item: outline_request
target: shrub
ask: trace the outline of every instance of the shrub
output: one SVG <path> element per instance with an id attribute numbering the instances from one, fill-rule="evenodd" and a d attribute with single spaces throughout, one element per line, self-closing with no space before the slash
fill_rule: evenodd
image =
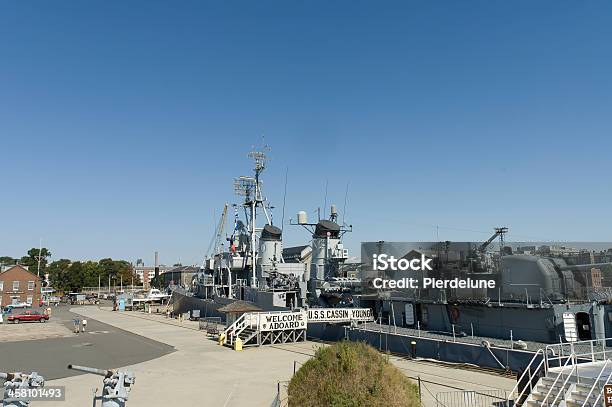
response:
<path id="1" fill-rule="evenodd" d="M 315 356 L 304 364 L 296 373 L 288 385 L 289 407 L 359 407 L 363 406 L 382 407 L 413 407 L 420 406 L 417 387 L 382 355 L 372 347 L 365 343 L 343 341 L 328 347 L 322 347 L 317 350 Z"/>

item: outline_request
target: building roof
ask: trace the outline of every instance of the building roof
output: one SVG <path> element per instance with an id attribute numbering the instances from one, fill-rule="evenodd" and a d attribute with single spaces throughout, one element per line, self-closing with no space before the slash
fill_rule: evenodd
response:
<path id="1" fill-rule="evenodd" d="M 6 269 L 6 270 L 0 272 L 0 276 L 7 272 L 16 268 L 18 268 L 30 274 L 36 279 L 40 280 L 40 277 L 33 273 L 23 266 L 18 264 Z"/>
<path id="2" fill-rule="evenodd" d="M 199 272 L 199 268 L 194 266 L 180 266 L 176 267 L 166 271 L 165 273 L 195 273 Z"/>
<path id="3" fill-rule="evenodd" d="M 218 311 L 225 313 L 236 313 L 251 312 L 255 312 L 262 311 L 262 309 L 253 303 L 251 302 L 241 300 L 237 300 L 218 309 Z"/>

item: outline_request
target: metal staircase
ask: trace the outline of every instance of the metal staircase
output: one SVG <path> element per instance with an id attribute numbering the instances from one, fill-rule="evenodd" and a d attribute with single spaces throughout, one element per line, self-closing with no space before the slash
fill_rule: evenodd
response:
<path id="1" fill-rule="evenodd" d="M 508 397 L 506 406 L 553 407 L 585 407 L 604 406 L 602 397 L 604 386 L 612 382 L 612 352 L 606 349 L 606 340 L 595 340 L 551 345 L 547 346 L 545 350 L 541 349 L 535 354 L 527 368 L 519 378 L 517 384 Z M 518 385 L 523 382 L 523 386 Z"/>
<path id="2" fill-rule="evenodd" d="M 239 337 L 242 342 L 242 346 L 246 347 L 249 346 L 258 346 L 257 336 L 259 332 L 259 319 L 253 316 L 254 313 L 245 313 L 236 320 L 219 335 L 224 338 L 223 344 L 230 347 L 235 347 L 236 341 Z"/>
<path id="3" fill-rule="evenodd" d="M 244 313 L 220 334 L 220 343 L 226 346 L 236 349 L 237 340 L 240 339 L 242 347 L 259 346 L 269 344 L 289 343 L 302 341 L 306 341 L 306 323 L 304 314 L 304 323 L 297 327 L 288 327 L 285 325 L 270 325 L 269 321 L 270 317 L 275 317 L 282 320 L 285 317 L 295 316 L 300 311 L 275 311 L 273 312 L 254 312 Z"/>

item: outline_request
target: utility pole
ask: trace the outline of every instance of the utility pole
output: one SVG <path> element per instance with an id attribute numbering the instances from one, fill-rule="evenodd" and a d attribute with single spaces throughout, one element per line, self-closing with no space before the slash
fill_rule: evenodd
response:
<path id="1" fill-rule="evenodd" d="M 40 238 L 39 241 L 39 254 L 37 257 L 38 262 L 37 265 L 37 275 L 40 281 L 40 269 L 42 257 L 42 238 Z M 43 285 L 41 280 L 40 285 L 40 295 L 42 298 L 43 289 Z"/>
<path id="2" fill-rule="evenodd" d="M 37 269 L 37 276 L 40 277 L 40 269 L 42 257 L 42 239 L 40 239 L 39 242 L 39 254 L 37 257 L 38 262 Z"/>

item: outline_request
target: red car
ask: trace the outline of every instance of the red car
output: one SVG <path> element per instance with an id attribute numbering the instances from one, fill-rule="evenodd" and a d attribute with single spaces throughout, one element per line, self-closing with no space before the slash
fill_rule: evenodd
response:
<path id="1" fill-rule="evenodd" d="M 43 323 L 49 320 L 49 315 L 42 313 L 38 311 L 26 311 L 25 313 L 17 315 L 9 315 L 6 319 L 10 322 L 16 323 L 33 321 L 34 322 L 41 322 Z"/>

